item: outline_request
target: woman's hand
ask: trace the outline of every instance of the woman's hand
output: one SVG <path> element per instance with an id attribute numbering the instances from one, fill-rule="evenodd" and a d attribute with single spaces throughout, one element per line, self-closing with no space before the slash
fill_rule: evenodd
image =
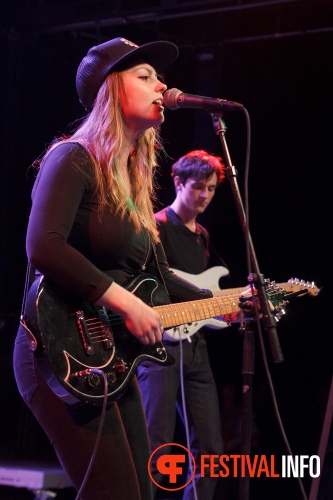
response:
<path id="1" fill-rule="evenodd" d="M 140 299 L 116 283 L 113 283 L 96 303 L 112 310 L 120 315 L 124 321 L 126 328 L 144 345 L 151 345 L 161 341 L 164 329 L 159 314 L 152 308 L 147 305 Z"/>

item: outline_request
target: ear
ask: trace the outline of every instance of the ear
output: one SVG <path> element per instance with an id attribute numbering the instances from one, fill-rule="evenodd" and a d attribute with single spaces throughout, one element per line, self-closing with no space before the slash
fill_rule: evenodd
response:
<path id="1" fill-rule="evenodd" d="M 175 176 L 174 179 L 174 184 L 176 191 L 179 191 L 181 188 L 182 184 L 180 180 L 180 177 L 179 176 Z"/>

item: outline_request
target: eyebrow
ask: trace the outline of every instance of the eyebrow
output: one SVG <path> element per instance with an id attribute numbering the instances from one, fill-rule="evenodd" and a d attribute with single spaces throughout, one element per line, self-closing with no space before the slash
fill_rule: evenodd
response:
<path id="1" fill-rule="evenodd" d="M 213 187 L 217 186 L 217 183 L 210 183 L 206 181 L 203 179 L 199 180 L 193 180 L 193 184 L 195 184 L 204 185 L 209 187 Z"/>
<path id="2" fill-rule="evenodd" d="M 151 74 L 155 74 L 156 77 L 158 77 L 158 75 L 155 69 L 148 63 L 141 62 L 143 63 L 137 63 L 139 64 L 135 65 L 128 69 L 128 71 L 134 71 L 145 70 L 149 72 Z M 144 65 L 148 65 L 150 67 L 148 67 Z"/>

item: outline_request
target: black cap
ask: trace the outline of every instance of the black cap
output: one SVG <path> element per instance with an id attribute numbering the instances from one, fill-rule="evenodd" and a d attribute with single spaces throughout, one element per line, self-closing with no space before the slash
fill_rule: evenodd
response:
<path id="1" fill-rule="evenodd" d="M 177 58 L 179 53 L 177 46 L 171 42 L 165 41 L 158 41 L 152 42 L 139 46 L 132 42 L 124 38 L 118 37 L 97 46 L 91 48 L 81 62 L 77 71 L 76 80 L 76 86 L 80 102 L 86 109 L 91 110 L 100 87 L 108 74 L 114 71 L 119 71 L 125 69 L 137 61 L 143 61 L 151 64 L 160 73 Z"/>

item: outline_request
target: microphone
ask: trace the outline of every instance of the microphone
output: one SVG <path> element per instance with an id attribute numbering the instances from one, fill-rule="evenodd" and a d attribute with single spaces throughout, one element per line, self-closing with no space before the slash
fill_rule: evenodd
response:
<path id="1" fill-rule="evenodd" d="M 228 110 L 242 109 L 243 105 L 239 103 L 222 99 L 216 98 L 206 97 L 188 94 L 184 93 L 178 89 L 174 88 L 168 90 L 164 92 L 163 97 L 163 102 L 166 108 L 170 110 L 175 110 L 181 108 L 197 108 L 204 109 L 210 112 Z"/>

